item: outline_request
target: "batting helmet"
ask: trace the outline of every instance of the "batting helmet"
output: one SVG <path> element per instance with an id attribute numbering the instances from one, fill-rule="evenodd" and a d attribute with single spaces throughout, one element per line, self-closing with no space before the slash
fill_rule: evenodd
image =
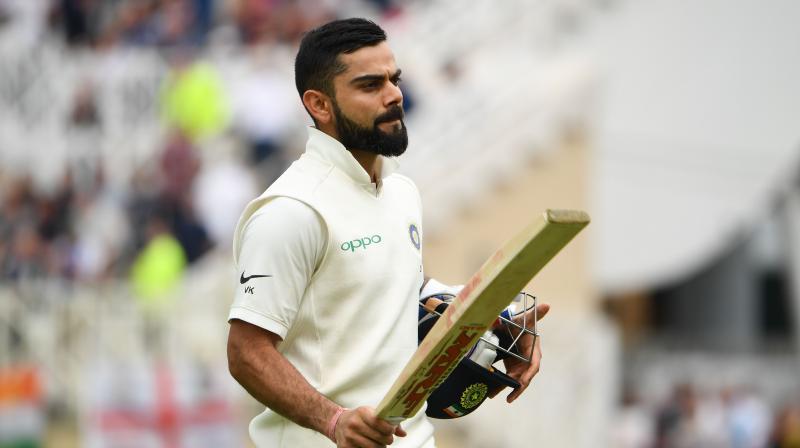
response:
<path id="1" fill-rule="evenodd" d="M 517 347 L 517 341 L 525 334 L 536 336 L 535 317 L 529 323 L 524 312 L 533 309 L 535 314 L 536 298 L 525 293 L 520 293 L 519 300 L 524 300 L 522 312 L 514 314 L 508 309 L 502 312 L 494 324 L 468 352 L 452 372 L 433 392 L 428 399 L 426 413 L 429 417 L 441 419 L 458 418 L 469 414 L 479 407 L 486 399 L 494 397 L 505 387 L 517 388 L 521 385 L 513 378 L 493 367 L 493 363 L 511 356 L 530 363 L 532 352 L 521 354 Z M 422 341 L 455 296 L 450 294 L 439 294 L 419 300 L 418 344 Z"/>

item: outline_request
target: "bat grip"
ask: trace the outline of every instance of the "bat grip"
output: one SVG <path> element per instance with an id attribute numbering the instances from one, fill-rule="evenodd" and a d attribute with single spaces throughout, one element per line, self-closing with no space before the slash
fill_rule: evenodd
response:
<path id="1" fill-rule="evenodd" d="M 401 416 L 395 416 L 393 417 L 388 417 L 382 418 L 386 421 L 393 425 L 398 425 L 403 422 L 405 418 Z"/>

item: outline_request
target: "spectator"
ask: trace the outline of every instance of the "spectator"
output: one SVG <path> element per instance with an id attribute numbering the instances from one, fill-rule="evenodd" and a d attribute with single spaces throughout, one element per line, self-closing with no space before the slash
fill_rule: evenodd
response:
<path id="1" fill-rule="evenodd" d="M 763 399 L 750 387 L 739 387 L 731 390 L 725 394 L 727 407 L 732 448 L 740 448 L 763 447 L 767 445 L 772 417 L 769 408 Z"/>
<path id="2" fill-rule="evenodd" d="M 75 245 L 73 252 L 73 259 L 75 266 L 75 274 L 78 279 L 86 281 L 102 280 L 110 276 L 121 261 L 132 234 L 128 218 L 124 211 L 123 202 L 103 184 L 101 180 L 96 189 L 79 194 L 75 206 L 77 216 L 74 221 Z"/>
<path id="3" fill-rule="evenodd" d="M 208 230 L 209 236 L 216 246 L 225 250 L 231 247 L 233 233 L 241 211 L 248 202 L 259 194 L 257 184 L 252 174 L 243 164 L 232 157 L 218 156 L 214 162 L 207 165 L 197 180 L 193 193 L 193 203 L 201 221 Z"/>
<path id="4" fill-rule="evenodd" d="M 185 202 L 177 203 L 164 200 L 161 204 L 161 213 L 166 219 L 172 234 L 180 244 L 184 252 L 187 263 L 192 263 L 196 261 L 211 248 L 211 242 L 204 226 L 199 220 L 190 204 Z"/>
<path id="5" fill-rule="evenodd" d="M 796 403 L 791 403 L 783 407 L 780 411 L 775 421 L 770 440 L 769 446 L 772 448 L 800 448 L 800 404 Z"/>
<path id="6" fill-rule="evenodd" d="M 72 46 L 89 46 L 95 43 L 99 35 L 99 30 L 102 0 L 56 0 L 51 6 L 49 21 L 52 27 L 59 29 L 63 34 L 65 42 Z"/>
<path id="7" fill-rule="evenodd" d="M 185 200 L 190 192 L 195 178 L 200 168 L 200 162 L 189 139 L 182 131 L 175 129 L 169 133 L 168 139 L 160 157 L 159 173 L 161 178 L 161 195 L 170 202 L 180 202 Z"/>
<path id="8" fill-rule="evenodd" d="M 234 15 L 235 20 L 241 42 L 246 45 L 253 45 L 272 39 L 276 34 L 270 26 L 270 22 L 279 0 L 239 0 L 236 4 Z"/>
<path id="9" fill-rule="evenodd" d="M 161 100 L 163 112 L 168 126 L 179 129 L 194 141 L 217 134 L 224 128 L 228 120 L 228 103 L 224 93 L 220 79 L 215 69 L 210 65 L 192 58 L 187 49 L 180 49 L 172 56 L 172 69 L 163 88 Z"/>
<path id="10" fill-rule="evenodd" d="M 655 442 L 655 429 L 652 416 L 642 404 L 634 391 L 630 389 L 626 389 L 623 399 L 622 408 L 616 421 L 616 425 L 612 432 L 612 442 L 614 447 L 619 448 L 648 448 L 653 446 Z"/>
<path id="11" fill-rule="evenodd" d="M 707 397 L 700 397 L 691 384 L 683 383 L 675 386 L 672 398 L 658 413 L 656 446 L 667 448 L 693 448 L 697 447 L 714 448 L 722 448 L 728 446 L 727 437 L 725 430 L 723 409 L 714 399 Z"/>
<path id="12" fill-rule="evenodd" d="M 241 70 L 236 70 L 229 81 L 231 88 L 232 126 L 244 139 L 247 145 L 251 164 L 258 164 L 271 159 L 278 161 L 281 157 L 281 151 L 294 130 L 296 121 L 303 111 L 298 107 L 292 79 L 272 69 L 266 60 L 254 56 L 247 59 Z"/>
<path id="13" fill-rule="evenodd" d="M 16 228 L 13 234 L 11 246 L 11 256 L 8 264 L 6 274 L 9 278 L 17 280 L 24 280 L 32 278 L 39 278 L 43 277 L 47 271 L 45 248 L 44 243 L 36 231 L 31 223 L 24 223 Z"/>
<path id="14" fill-rule="evenodd" d="M 169 231 L 167 224 L 161 217 L 152 216 L 147 225 L 147 241 L 144 248 L 134 262 L 131 271 L 131 281 L 134 292 L 144 306 L 157 308 L 166 305 L 165 300 L 170 293 L 174 292 L 183 273 L 186 263 L 186 258 L 183 250 L 178 242 Z"/>

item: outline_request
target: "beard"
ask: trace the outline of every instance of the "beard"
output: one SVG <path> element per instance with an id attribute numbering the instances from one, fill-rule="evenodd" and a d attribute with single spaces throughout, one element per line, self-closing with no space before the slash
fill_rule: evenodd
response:
<path id="1" fill-rule="evenodd" d="M 407 147 L 408 141 L 407 131 L 403 120 L 404 114 L 402 109 L 399 105 L 395 105 L 386 112 L 375 118 L 372 127 L 364 127 L 351 120 L 339 109 L 338 105 L 334 100 L 333 110 L 336 121 L 336 130 L 340 141 L 345 148 L 362 150 L 388 157 L 395 157 L 404 153 Z M 400 119 L 400 128 L 388 133 L 384 132 L 377 126 L 381 123 L 388 122 Z"/>

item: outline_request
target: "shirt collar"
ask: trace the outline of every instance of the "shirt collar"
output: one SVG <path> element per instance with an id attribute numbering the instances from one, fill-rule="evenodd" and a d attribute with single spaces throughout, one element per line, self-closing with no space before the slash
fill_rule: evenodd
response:
<path id="1" fill-rule="evenodd" d="M 336 139 L 312 126 L 308 126 L 308 133 L 309 136 L 306 147 L 306 153 L 316 156 L 336 167 L 358 184 L 370 186 L 373 185 L 369 175 L 348 150 Z M 379 183 L 378 188 L 382 183 L 381 181 L 396 171 L 399 166 L 398 161 L 394 158 L 379 156 L 379 161 L 381 168 Z"/>

